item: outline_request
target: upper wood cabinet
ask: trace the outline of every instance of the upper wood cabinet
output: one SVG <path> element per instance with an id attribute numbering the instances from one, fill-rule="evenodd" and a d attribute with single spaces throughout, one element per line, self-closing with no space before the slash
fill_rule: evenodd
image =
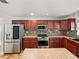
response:
<path id="1" fill-rule="evenodd" d="M 60 30 L 67 30 L 67 20 L 61 20 L 60 23 Z"/>
<path id="2" fill-rule="evenodd" d="M 25 28 L 25 20 L 12 20 L 12 24 L 20 24 L 24 25 L 24 30 Z"/>
<path id="3" fill-rule="evenodd" d="M 43 25 L 41 24 L 48 25 L 48 20 L 37 20 L 37 25 Z"/>
<path id="4" fill-rule="evenodd" d="M 12 24 L 25 24 L 25 20 L 12 20 Z"/>
<path id="5" fill-rule="evenodd" d="M 48 28 L 51 30 L 60 30 L 60 21 L 58 20 L 49 20 L 48 23 Z"/>
<path id="6" fill-rule="evenodd" d="M 29 20 L 25 21 L 25 30 L 36 30 L 37 28 L 37 20 Z"/>
<path id="7" fill-rule="evenodd" d="M 48 29 L 53 30 L 75 30 L 76 28 L 75 18 L 69 18 L 71 19 L 63 20 L 12 20 L 12 24 L 23 24 L 26 31 L 27 30 L 37 30 L 38 25 L 43 25 L 41 24 L 46 25 L 48 25 Z"/>
<path id="8" fill-rule="evenodd" d="M 37 28 L 37 20 L 12 20 L 12 24 L 23 24 L 24 25 L 24 29 L 27 30 L 36 30 Z"/>
<path id="9" fill-rule="evenodd" d="M 70 18 L 69 20 L 68 18 L 67 25 L 68 30 L 76 30 L 76 19 L 74 18 Z"/>

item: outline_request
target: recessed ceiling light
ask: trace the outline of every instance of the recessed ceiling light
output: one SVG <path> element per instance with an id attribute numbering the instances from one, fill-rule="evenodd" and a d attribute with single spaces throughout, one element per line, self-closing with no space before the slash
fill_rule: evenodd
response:
<path id="1" fill-rule="evenodd" d="M 33 14 L 35 13 L 30 13 L 31 16 L 35 15 Z"/>

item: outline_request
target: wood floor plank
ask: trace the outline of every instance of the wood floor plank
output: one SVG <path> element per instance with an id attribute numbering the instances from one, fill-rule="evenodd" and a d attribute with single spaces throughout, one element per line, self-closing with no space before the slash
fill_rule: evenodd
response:
<path id="1" fill-rule="evenodd" d="M 0 59 L 19 59 L 19 56 L 21 55 L 17 54 L 5 54 L 7 55 L 0 56 Z"/>

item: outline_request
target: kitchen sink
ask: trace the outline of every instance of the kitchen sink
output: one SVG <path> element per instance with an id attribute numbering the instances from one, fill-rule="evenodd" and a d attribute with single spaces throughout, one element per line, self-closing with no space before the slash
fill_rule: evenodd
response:
<path id="1" fill-rule="evenodd" d="M 74 39 L 72 40 L 79 41 L 79 39 Z"/>

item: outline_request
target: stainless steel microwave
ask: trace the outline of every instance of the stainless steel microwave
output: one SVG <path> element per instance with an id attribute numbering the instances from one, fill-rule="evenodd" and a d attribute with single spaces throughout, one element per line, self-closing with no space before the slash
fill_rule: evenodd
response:
<path id="1" fill-rule="evenodd" d="M 38 29 L 47 29 L 48 27 L 48 25 L 38 25 Z"/>

